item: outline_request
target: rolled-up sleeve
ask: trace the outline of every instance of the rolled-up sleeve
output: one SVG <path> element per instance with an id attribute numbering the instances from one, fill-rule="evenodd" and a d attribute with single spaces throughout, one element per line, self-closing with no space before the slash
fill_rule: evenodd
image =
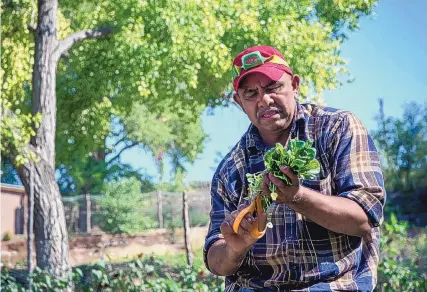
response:
<path id="1" fill-rule="evenodd" d="M 352 114 L 348 112 L 342 119 L 336 130 L 332 143 L 335 150 L 333 157 L 335 173 L 334 182 L 338 196 L 345 197 L 354 201 L 359 204 L 366 213 L 373 226 L 379 226 L 383 220 L 383 212 L 386 196 L 379 154 L 371 137 L 368 133 L 366 129 L 356 117 Z"/>
<path id="2" fill-rule="evenodd" d="M 228 198 L 226 189 L 224 183 L 216 172 L 212 181 L 211 190 L 211 202 L 210 221 L 208 233 L 206 237 L 204 248 L 203 250 L 205 266 L 209 269 L 207 258 L 208 251 L 211 246 L 218 240 L 223 238 L 220 229 L 220 225 L 224 220 L 226 215 L 232 212 L 236 207 Z"/>

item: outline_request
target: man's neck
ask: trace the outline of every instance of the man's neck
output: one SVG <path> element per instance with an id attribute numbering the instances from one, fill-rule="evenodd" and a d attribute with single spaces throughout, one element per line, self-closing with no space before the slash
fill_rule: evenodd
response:
<path id="1" fill-rule="evenodd" d="M 283 144 L 281 145 L 286 146 L 287 144 L 288 139 L 290 135 L 290 127 L 282 131 L 276 133 L 272 133 L 268 135 L 266 135 L 262 133 L 260 133 L 261 138 L 265 146 L 266 145 L 268 147 L 273 147 L 278 143 Z"/>

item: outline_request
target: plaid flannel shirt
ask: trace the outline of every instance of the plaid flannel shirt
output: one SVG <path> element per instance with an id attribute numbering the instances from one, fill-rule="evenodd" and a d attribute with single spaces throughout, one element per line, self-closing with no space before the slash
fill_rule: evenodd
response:
<path id="1" fill-rule="evenodd" d="M 291 129 L 291 138 L 302 140 L 312 140 L 317 151 L 317 158 L 321 166 L 321 171 L 314 180 L 300 180 L 301 184 L 324 195 L 345 197 L 358 203 L 366 213 L 373 227 L 370 236 L 363 238 L 336 233 L 324 228 L 291 209 L 285 204 L 272 204 L 269 209 L 273 228 L 268 228 L 264 237 L 257 241 L 248 253 L 238 271 L 225 279 L 226 291 L 324 291 L 373 291 L 377 281 L 377 268 L 379 260 L 379 226 L 383 220 L 383 208 L 385 201 L 385 192 L 379 156 L 372 139 L 358 119 L 351 112 L 308 104 L 297 104 L 296 116 Z M 244 198 L 248 196 L 248 185 L 245 173 L 254 173 L 265 169 L 263 155 L 268 149 L 262 142 L 257 128 L 252 124 L 241 139 L 221 162 L 212 180 L 211 199 L 210 225 L 204 248 L 204 257 L 207 268 L 207 252 L 212 244 L 223 237 L 220 231 L 220 226 L 226 215 L 237 209 L 238 204 L 249 203 Z M 244 290 L 249 287 L 254 290 Z"/>

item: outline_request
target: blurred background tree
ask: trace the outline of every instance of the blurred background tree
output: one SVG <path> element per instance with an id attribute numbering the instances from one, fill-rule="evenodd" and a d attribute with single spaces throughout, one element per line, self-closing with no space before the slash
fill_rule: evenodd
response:
<path id="1" fill-rule="evenodd" d="M 418 104 L 414 102 L 404 105 L 402 117 L 392 117 L 384 115 L 384 104 L 382 98 L 378 101 L 380 106 L 379 112 L 376 118 L 378 124 L 377 129 L 372 133 L 374 138 L 377 142 L 382 155 L 386 189 L 389 193 L 388 200 L 386 207 L 394 211 L 407 214 L 412 213 L 414 217 L 418 216 L 417 213 L 424 213 L 427 208 L 427 181 L 425 178 L 427 171 L 427 104 Z"/>

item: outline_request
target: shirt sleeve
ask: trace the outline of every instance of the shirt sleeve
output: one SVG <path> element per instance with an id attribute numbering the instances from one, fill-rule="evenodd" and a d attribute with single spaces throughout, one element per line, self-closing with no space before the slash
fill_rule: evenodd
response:
<path id="1" fill-rule="evenodd" d="M 381 168 L 379 155 L 372 138 L 362 124 L 353 114 L 348 113 L 341 121 L 334 136 L 335 152 L 333 157 L 335 173 L 334 181 L 338 195 L 352 200 L 359 204 L 367 214 L 369 219 L 373 226 L 379 226 L 383 220 L 383 208 L 385 203 L 386 195 L 384 187 L 384 181 Z"/>
<path id="2" fill-rule="evenodd" d="M 228 198 L 224 182 L 219 177 L 218 173 L 216 173 L 212 181 L 211 190 L 211 201 L 210 222 L 207 237 L 206 235 L 205 243 L 203 251 L 205 266 L 210 270 L 208 265 L 207 258 L 208 251 L 211 246 L 218 240 L 223 238 L 220 229 L 220 225 L 224 220 L 226 215 L 237 209 L 237 208 Z"/>

